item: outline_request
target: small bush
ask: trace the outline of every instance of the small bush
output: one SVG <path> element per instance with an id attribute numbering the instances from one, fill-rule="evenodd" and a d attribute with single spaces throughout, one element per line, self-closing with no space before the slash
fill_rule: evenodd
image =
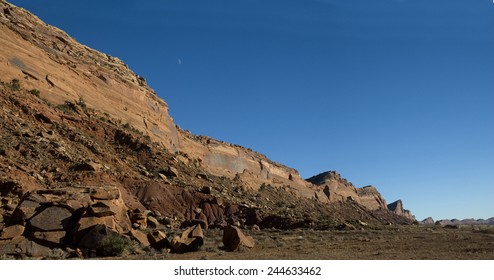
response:
<path id="1" fill-rule="evenodd" d="M 20 83 L 18 79 L 13 79 L 9 85 L 8 84 L 9 88 L 13 91 L 17 91 L 20 90 Z"/>
<path id="2" fill-rule="evenodd" d="M 122 236 L 118 235 L 109 235 L 102 239 L 100 246 L 98 250 L 98 255 L 103 256 L 119 256 L 123 254 L 125 252 L 129 252 L 132 246 L 131 241 L 128 239 Z"/>
<path id="3" fill-rule="evenodd" d="M 56 108 L 68 114 L 72 114 L 76 111 L 74 109 L 74 105 L 73 103 L 69 101 L 65 101 L 65 103 L 63 104 L 57 105 Z"/>
<path id="4" fill-rule="evenodd" d="M 86 108 L 87 106 L 83 98 L 81 96 L 76 104 L 83 108 Z"/>
<path id="5" fill-rule="evenodd" d="M 40 91 L 37 89 L 33 89 L 28 92 L 31 93 L 33 95 L 34 95 L 39 98 L 40 96 Z"/>

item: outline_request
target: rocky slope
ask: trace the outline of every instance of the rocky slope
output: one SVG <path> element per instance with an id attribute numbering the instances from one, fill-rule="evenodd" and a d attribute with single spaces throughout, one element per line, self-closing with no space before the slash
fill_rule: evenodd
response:
<path id="1" fill-rule="evenodd" d="M 120 60 L 83 46 L 59 29 L 47 25 L 29 12 L 2 1 L 0 5 L 0 131 L 2 135 L 0 143 L 0 245 L 7 253 L 12 251 L 34 256 L 46 254 L 45 247 L 81 248 L 92 251 L 82 240 L 117 235 L 129 236 L 145 245 L 164 242 L 163 232 L 142 233 L 151 229 L 176 230 L 180 226 L 199 224 L 204 228 L 232 224 L 242 227 L 276 228 L 289 229 L 299 227 L 334 228 L 344 224 L 370 224 L 411 223 L 410 218 L 388 211 L 383 198 L 374 187 L 356 188 L 334 171 L 321 176 L 320 180 L 304 181 L 295 170 L 274 162 L 252 150 L 206 137 L 194 135 L 178 128 L 168 114 L 167 105 L 146 85 L 145 80 L 134 73 Z M 46 226 L 37 226 L 44 215 L 53 223 Z M 94 197 L 95 189 L 112 194 L 107 197 Z M 181 243 L 173 247 L 171 240 L 167 249 L 176 250 L 183 247 Z M 179 237 L 177 241 L 190 242 L 188 234 Z M 80 205 L 73 205 L 76 200 L 86 201 Z M 89 256 L 95 252 L 87 251 L 82 255 Z M 188 233 L 195 234 L 192 228 Z"/>

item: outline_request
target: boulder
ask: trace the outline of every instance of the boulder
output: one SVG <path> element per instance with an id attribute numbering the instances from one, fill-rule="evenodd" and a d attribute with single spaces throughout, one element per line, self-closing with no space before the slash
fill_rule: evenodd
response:
<path id="1" fill-rule="evenodd" d="M 68 209 L 60 207 L 54 206 L 53 207 L 49 207 L 45 209 L 40 213 L 33 217 L 28 223 L 29 227 L 34 229 L 38 231 L 56 231 L 65 229 L 69 221 L 72 214 Z"/>
<path id="2" fill-rule="evenodd" d="M 156 249 L 159 250 L 163 249 L 163 248 L 171 246 L 170 245 L 170 243 L 165 233 L 161 231 L 157 230 L 154 231 L 149 233 L 148 234 L 147 236 L 151 246 Z"/>
<path id="3" fill-rule="evenodd" d="M 171 243 L 172 249 L 173 247 L 174 252 L 178 253 L 182 253 L 196 251 L 203 245 L 204 241 L 204 235 L 202 229 L 200 225 L 196 225 L 188 228 L 179 236 L 174 237 Z"/>
<path id="4" fill-rule="evenodd" d="M 114 236 L 119 235 L 117 232 L 113 231 L 102 224 L 98 224 L 86 233 L 76 245 L 79 247 L 89 249 L 97 249 L 101 246 L 103 239 L 107 237 L 108 236 Z"/>
<path id="5" fill-rule="evenodd" d="M 161 225 L 160 224 L 156 218 L 151 216 L 148 216 L 147 218 L 147 222 L 148 226 L 153 227 L 151 228 L 156 228 Z"/>
<path id="6" fill-rule="evenodd" d="M 145 230 L 147 227 L 147 222 L 148 218 L 147 216 L 144 212 L 140 212 L 140 211 L 136 209 L 135 211 L 131 213 L 131 221 L 133 224 L 137 224 L 138 228 L 141 230 Z"/>
<path id="7" fill-rule="evenodd" d="M 39 203 L 25 199 L 18 205 L 12 214 L 10 221 L 10 224 L 15 224 L 22 223 L 30 219 L 39 211 L 41 206 Z"/>
<path id="8" fill-rule="evenodd" d="M 207 186 L 203 186 L 201 190 L 202 193 L 207 194 L 211 194 L 212 190 L 211 192 L 211 187 Z"/>
<path id="9" fill-rule="evenodd" d="M 26 239 L 28 238 L 21 237 L 16 243 L 16 253 L 21 255 L 25 255 L 29 257 L 44 257 L 48 256 L 51 252 L 50 248 L 39 244 L 33 241 Z"/>
<path id="10" fill-rule="evenodd" d="M 343 223 L 339 225 L 335 228 L 338 230 L 356 230 L 356 227 L 350 224 L 346 223 Z"/>
<path id="11" fill-rule="evenodd" d="M 66 234 L 66 232 L 64 231 L 51 231 L 49 232 L 34 232 L 32 235 L 32 239 L 38 243 L 47 247 L 59 247 L 63 245 Z"/>
<path id="12" fill-rule="evenodd" d="M 249 236 L 245 236 L 240 229 L 234 226 L 227 226 L 223 228 L 223 243 L 226 249 L 230 251 L 232 251 L 237 250 L 240 246 L 244 246 L 248 248 L 253 248 L 255 243 L 253 238 Z"/>
<path id="13" fill-rule="evenodd" d="M 94 216 L 99 217 L 112 216 L 116 215 L 116 212 L 112 209 L 112 205 L 110 203 L 102 202 L 96 202 L 89 207 L 89 212 Z"/>
<path id="14" fill-rule="evenodd" d="M 149 243 L 148 238 L 146 234 L 138 230 L 131 229 L 130 234 L 133 238 L 141 244 L 145 246 L 150 246 L 150 241 Z"/>
<path id="15" fill-rule="evenodd" d="M 12 239 L 16 237 L 22 236 L 23 232 L 24 234 L 25 227 L 21 225 L 13 225 L 3 229 L 1 233 L 0 231 L 0 240 L 8 239 Z"/>
<path id="16" fill-rule="evenodd" d="M 163 169 L 163 173 L 167 176 L 172 177 L 177 177 L 179 174 L 178 170 L 174 167 L 173 166 L 169 166 Z"/>

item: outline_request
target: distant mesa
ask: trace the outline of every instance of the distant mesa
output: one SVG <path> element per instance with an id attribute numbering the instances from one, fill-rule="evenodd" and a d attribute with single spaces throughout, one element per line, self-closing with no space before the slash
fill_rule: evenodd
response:
<path id="1" fill-rule="evenodd" d="M 474 218 L 468 219 L 464 219 L 460 220 L 458 219 L 454 219 L 448 220 L 450 219 L 444 219 L 436 221 L 435 224 L 444 226 L 449 225 L 494 225 L 494 217 L 492 217 L 488 219 L 472 219 Z"/>
<path id="2" fill-rule="evenodd" d="M 406 218 L 414 222 L 415 218 L 408 210 L 403 209 L 403 204 L 401 200 L 399 200 L 391 204 L 387 205 L 385 200 L 375 186 L 370 185 L 359 188 L 355 187 L 351 182 L 344 178 L 337 171 L 326 171 L 305 180 L 321 188 L 328 202 L 345 201 L 351 200 L 360 204 L 371 210 L 378 210 L 380 209 L 389 210 L 395 214 Z"/>
<path id="3" fill-rule="evenodd" d="M 420 222 L 420 224 L 429 225 L 433 225 L 435 222 L 433 218 L 431 217 L 429 217 L 425 219 Z"/>

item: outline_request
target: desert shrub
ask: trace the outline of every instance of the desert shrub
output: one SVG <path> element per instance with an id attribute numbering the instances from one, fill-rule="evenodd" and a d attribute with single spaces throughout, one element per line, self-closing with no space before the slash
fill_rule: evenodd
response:
<path id="1" fill-rule="evenodd" d="M 83 108 L 86 108 L 87 106 L 83 98 L 81 97 L 79 97 L 79 99 L 76 104 Z"/>
<path id="2" fill-rule="evenodd" d="M 121 256 L 124 252 L 128 252 L 131 250 L 132 244 L 130 240 L 122 236 L 118 235 L 108 235 L 102 239 L 101 243 L 98 250 L 98 255 L 103 256 Z"/>
<path id="3" fill-rule="evenodd" d="M 17 91 L 20 90 L 20 81 L 17 79 L 13 79 L 9 85 L 8 84 L 9 88 L 13 91 Z"/>
<path id="4" fill-rule="evenodd" d="M 69 101 L 65 101 L 65 103 L 61 104 L 56 106 L 56 108 L 68 114 L 72 114 L 76 111 L 74 109 L 74 105 L 73 103 Z"/>
<path id="5" fill-rule="evenodd" d="M 36 96 L 36 97 L 40 97 L 40 91 L 37 89 L 33 89 L 29 91 L 29 93 Z"/>

